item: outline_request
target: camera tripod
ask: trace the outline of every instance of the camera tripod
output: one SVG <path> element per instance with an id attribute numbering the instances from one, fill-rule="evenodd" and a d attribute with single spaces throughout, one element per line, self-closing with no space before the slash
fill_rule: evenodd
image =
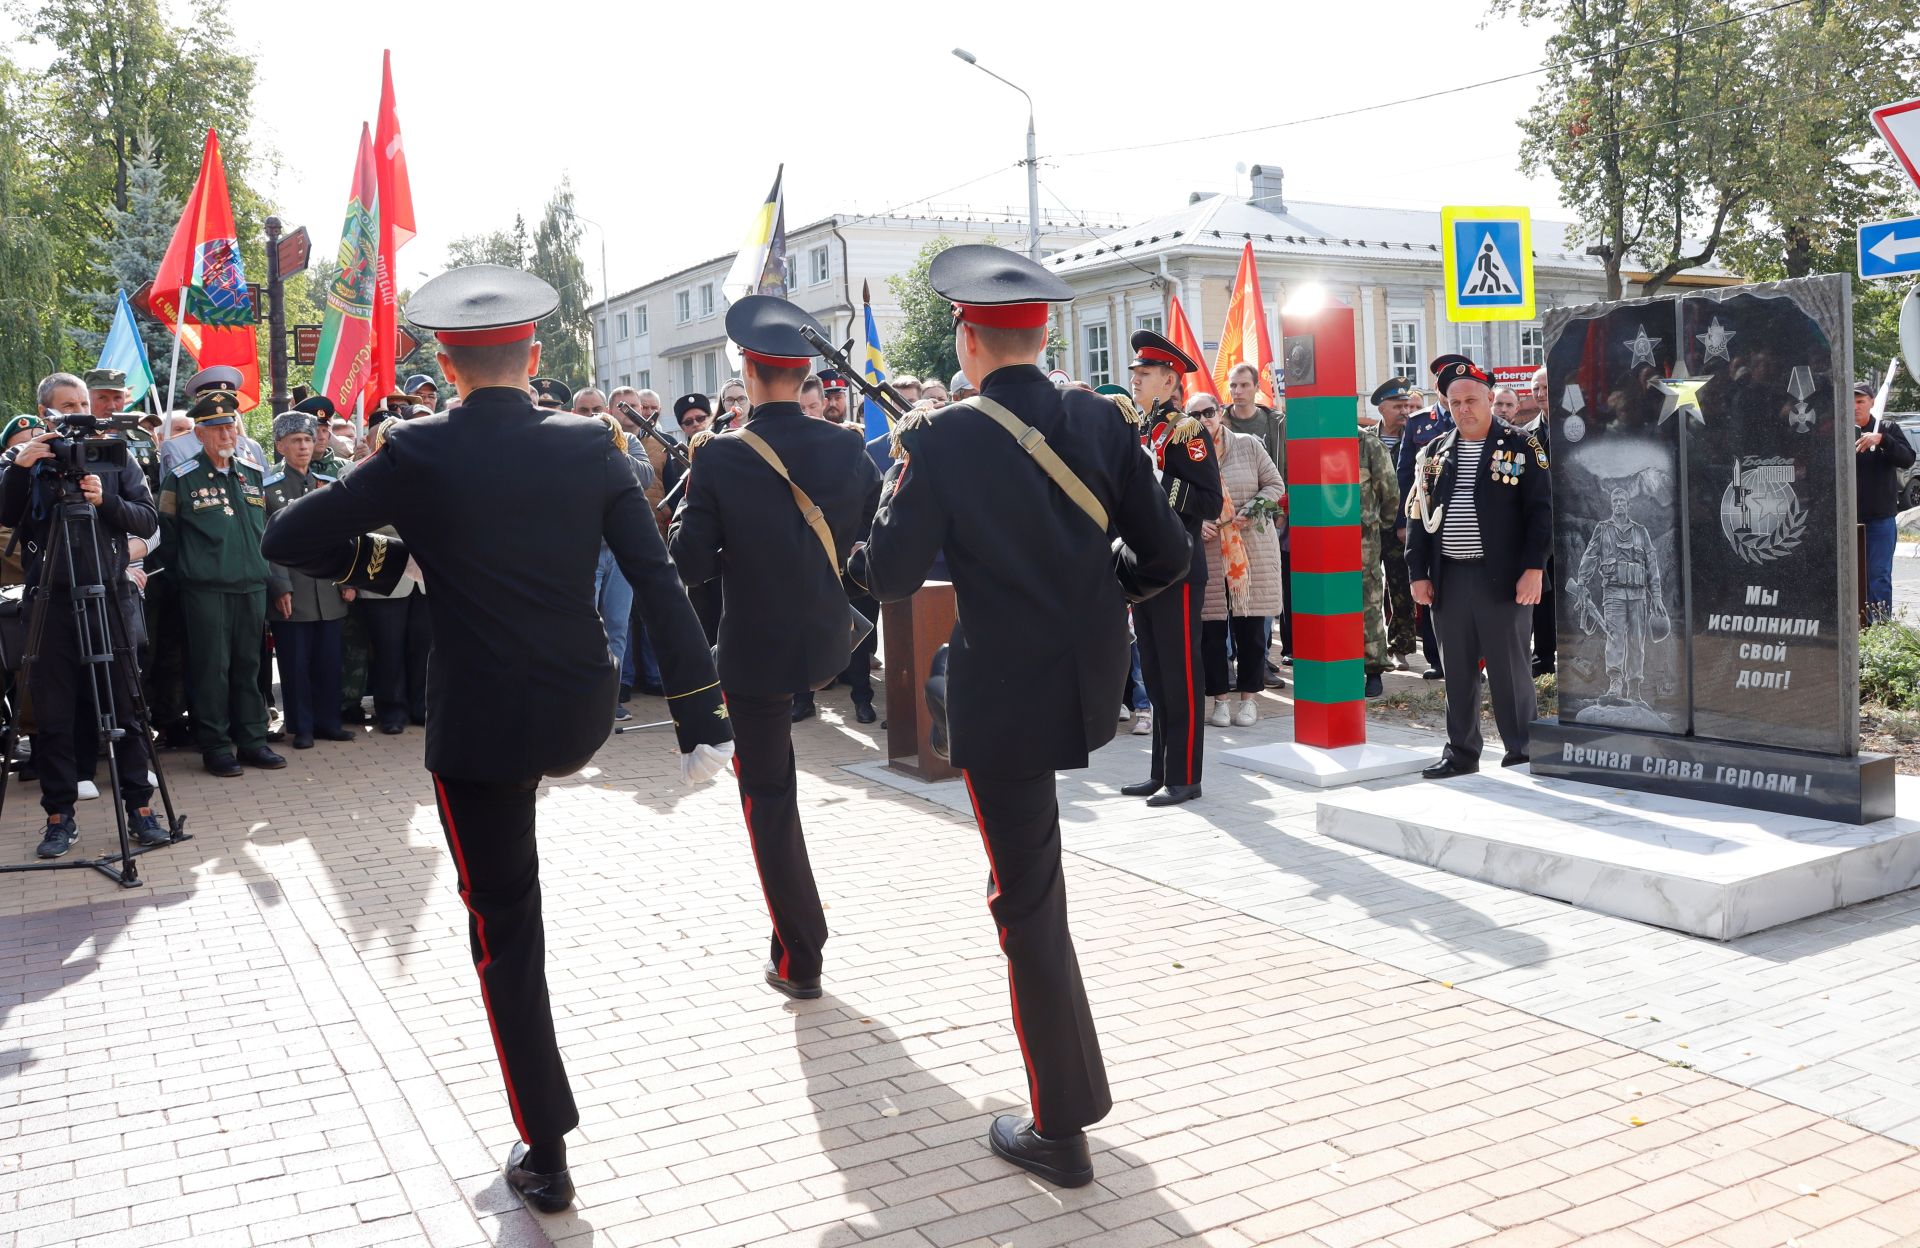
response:
<path id="1" fill-rule="evenodd" d="M 53 519 L 41 565 L 40 584 L 32 596 L 21 674 L 22 680 L 41 656 L 48 617 L 60 608 L 58 587 L 67 585 L 78 666 L 84 673 L 96 735 L 106 762 L 118 835 L 118 851 L 94 858 L 0 865 L 0 873 L 38 870 L 95 869 L 128 889 L 140 885 L 136 856 L 187 839 L 186 818 L 175 813 L 158 753 L 149 743 L 148 754 L 170 839 L 158 845 L 135 846 L 130 839 L 126 809 L 119 792 L 119 752 L 129 729 L 117 723 L 114 679 L 125 681 L 141 740 L 151 743 L 152 733 L 138 666 L 116 594 L 98 580 L 82 584 L 75 556 L 75 541 L 83 539 L 92 556 L 90 575 L 97 578 L 105 572 L 93 506 L 83 498 L 76 481 L 58 476 Z M 7 767 L 18 732 L 11 705 L 7 707 L 0 739 L 0 810 L 4 809 Z M 85 725 L 75 722 L 76 741 Z"/>

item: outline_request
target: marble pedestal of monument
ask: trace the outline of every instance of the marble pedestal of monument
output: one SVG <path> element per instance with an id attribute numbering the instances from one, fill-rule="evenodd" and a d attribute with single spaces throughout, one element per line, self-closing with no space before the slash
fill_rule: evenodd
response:
<path id="1" fill-rule="evenodd" d="M 1681 798 L 1532 776 L 1514 769 L 1410 786 L 1330 794 L 1318 803 L 1317 829 L 1333 839 L 1595 911 L 1724 941 L 1920 885 L 1920 819 L 1898 815 L 1863 825 L 1724 806 Z M 1900 777 L 1895 785 L 1898 810 L 1920 814 L 1920 777 Z"/>
<path id="2" fill-rule="evenodd" d="M 1371 742 L 1330 749 L 1293 742 L 1287 742 L 1218 752 L 1217 756 L 1230 765 L 1318 788 L 1330 788 L 1417 772 L 1438 760 L 1436 753 Z"/>

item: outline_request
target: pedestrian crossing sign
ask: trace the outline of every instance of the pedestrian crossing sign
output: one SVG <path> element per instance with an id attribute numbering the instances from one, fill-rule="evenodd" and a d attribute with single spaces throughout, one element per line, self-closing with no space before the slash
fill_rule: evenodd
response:
<path id="1" fill-rule="evenodd" d="M 1536 317 L 1530 211 L 1522 207 L 1453 207 L 1442 208 L 1443 255 L 1448 319 L 1456 322 L 1530 320 Z"/>

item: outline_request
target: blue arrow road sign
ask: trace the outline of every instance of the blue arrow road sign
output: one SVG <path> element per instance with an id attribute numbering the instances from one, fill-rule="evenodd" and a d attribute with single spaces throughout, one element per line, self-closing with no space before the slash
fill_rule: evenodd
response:
<path id="1" fill-rule="evenodd" d="M 1858 253 L 1859 273 L 1864 278 L 1886 278 L 1920 273 L 1920 216 L 1864 224 L 1859 227 Z"/>

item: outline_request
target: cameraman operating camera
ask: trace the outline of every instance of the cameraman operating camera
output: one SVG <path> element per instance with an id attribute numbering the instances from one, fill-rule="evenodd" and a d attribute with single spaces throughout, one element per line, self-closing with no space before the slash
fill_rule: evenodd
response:
<path id="1" fill-rule="evenodd" d="M 130 657 L 139 629 L 132 584 L 126 575 L 128 537 L 150 538 L 157 528 L 157 512 L 140 466 L 110 432 L 100 429 L 90 414 L 88 388 L 77 376 L 57 372 L 39 383 L 38 405 L 52 428 L 0 456 L 0 523 L 15 528 L 22 542 L 31 618 L 44 614 L 37 654 L 29 656 L 25 672 L 37 719 L 34 755 L 48 823 L 37 856 L 56 859 L 69 851 L 77 834 L 73 813 L 77 792 L 75 731 L 97 732 L 93 689 L 79 643 L 66 566 L 46 567 L 45 558 L 61 517 L 60 502 L 76 493 L 92 508 L 93 541 L 75 535 L 70 547 L 76 581 L 105 586 L 117 619 L 116 653 Z M 133 707 L 134 664 L 130 661 L 110 665 L 114 721 L 125 730 L 116 752 L 120 795 L 129 813 L 129 833 L 141 845 L 165 844 L 171 837 L 149 807 L 148 747 Z"/>

